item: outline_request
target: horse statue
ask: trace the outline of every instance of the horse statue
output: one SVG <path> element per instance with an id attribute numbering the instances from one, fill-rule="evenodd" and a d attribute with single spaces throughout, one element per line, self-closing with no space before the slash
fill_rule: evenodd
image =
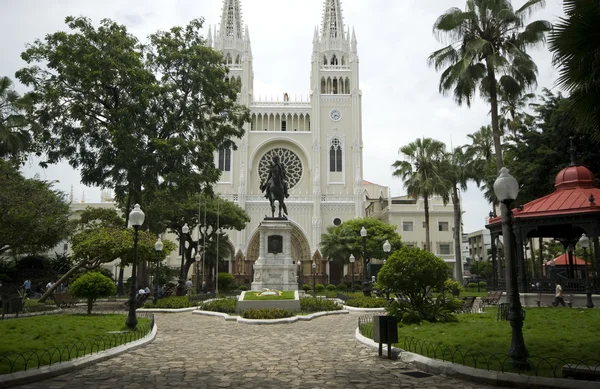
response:
<path id="1" fill-rule="evenodd" d="M 279 157 L 275 156 L 272 164 L 269 170 L 269 174 L 267 178 L 266 182 L 261 182 L 260 187 L 261 191 L 266 191 L 265 196 L 270 202 L 272 217 L 275 217 L 275 201 L 277 201 L 279 206 L 278 209 L 278 217 L 281 218 L 287 217 L 288 213 L 287 208 L 284 202 L 284 198 L 289 196 L 287 193 L 287 186 L 285 169 L 279 161 Z"/>

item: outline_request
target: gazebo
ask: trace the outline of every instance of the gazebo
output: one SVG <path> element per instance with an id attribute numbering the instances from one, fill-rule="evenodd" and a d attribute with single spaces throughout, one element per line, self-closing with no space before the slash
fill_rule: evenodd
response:
<path id="1" fill-rule="evenodd" d="M 591 242 L 588 257 L 592 259 L 593 271 L 588 272 L 595 291 L 597 284 L 597 269 L 600 252 L 600 248 L 598 239 L 600 222 L 600 205 L 596 201 L 600 201 L 600 188 L 595 187 L 595 177 L 589 169 L 572 161 L 571 165 L 560 171 L 555 178 L 555 192 L 513 209 L 513 229 L 515 244 L 513 255 L 517 262 L 520 292 L 528 292 L 533 284 L 538 289 L 551 289 L 553 284 L 546 279 L 534 279 L 528 277 L 525 246 L 529 238 L 551 238 L 562 243 L 565 250 L 567 269 L 565 278 L 561 278 L 561 284 L 565 290 L 576 291 L 584 291 L 585 280 L 576 276 L 573 250 L 583 233 L 587 234 Z M 490 230 L 491 238 L 493 280 L 494 288 L 503 288 L 505 283 L 499 264 L 497 239 L 502 233 L 501 217 L 492 217 L 486 227 Z M 537 263 L 534 257 L 532 262 L 542 275 L 543 262 L 540 254 Z"/>

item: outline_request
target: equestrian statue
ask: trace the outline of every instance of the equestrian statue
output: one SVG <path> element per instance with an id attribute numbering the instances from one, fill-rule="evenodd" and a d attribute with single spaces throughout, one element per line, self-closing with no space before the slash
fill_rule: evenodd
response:
<path id="1" fill-rule="evenodd" d="M 269 171 L 268 176 L 265 182 L 261 182 L 260 186 L 260 190 L 265 193 L 265 198 L 269 199 L 273 218 L 275 213 L 275 207 L 274 203 L 277 199 L 279 206 L 279 212 L 278 214 L 279 218 L 287 218 L 288 212 L 283 199 L 289 197 L 288 190 L 288 181 L 285 166 L 280 161 L 279 156 L 275 155 L 272 163 L 269 167 Z"/>

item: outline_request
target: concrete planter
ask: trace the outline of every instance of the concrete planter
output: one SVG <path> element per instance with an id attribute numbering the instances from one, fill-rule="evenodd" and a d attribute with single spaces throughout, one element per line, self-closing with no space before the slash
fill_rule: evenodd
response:
<path id="1" fill-rule="evenodd" d="M 296 312 L 296 311 L 300 311 L 300 304 L 298 291 L 295 291 L 294 298 L 293 300 L 253 300 L 245 301 L 244 299 L 246 291 L 243 291 L 240 296 L 237 303 L 237 307 L 236 311 L 240 313 L 245 310 L 252 309 L 276 309 L 274 308 L 289 310 Z"/>

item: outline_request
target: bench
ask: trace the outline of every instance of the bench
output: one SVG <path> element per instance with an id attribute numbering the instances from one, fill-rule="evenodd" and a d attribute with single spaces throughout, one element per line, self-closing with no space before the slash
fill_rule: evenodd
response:
<path id="1" fill-rule="evenodd" d="M 476 297 L 465 297 L 463 300 L 463 305 L 459 308 L 458 308 L 456 312 L 459 313 L 471 313 L 473 308 L 474 303 L 476 299 Z"/>
<path id="2" fill-rule="evenodd" d="M 488 294 L 486 297 L 482 297 L 482 301 L 484 304 L 491 305 L 497 305 L 503 293 L 503 291 L 490 291 L 492 292 L 488 292 Z"/>
<path id="3" fill-rule="evenodd" d="M 74 307 L 79 301 L 69 294 L 67 293 L 54 293 L 53 296 L 55 304 L 60 308 L 69 307 Z"/>
<path id="4" fill-rule="evenodd" d="M 562 367 L 563 378 L 569 378 L 585 380 L 591 381 L 595 381 L 600 380 L 600 366 L 592 366 L 576 364 L 567 364 Z"/>
<path id="5" fill-rule="evenodd" d="M 545 306 L 554 306 L 555 299 L 555 295 L 549 294 L 544 294 L 540 293 L 539 292 L 538 297 L 535 301 L 537 305 L 537 307 L 541 307 L 543 303 L 544 305 Z M 568 307 L 572 308 L 573 300 L 573 295 L 563 295 L 563 298 Z"/>

